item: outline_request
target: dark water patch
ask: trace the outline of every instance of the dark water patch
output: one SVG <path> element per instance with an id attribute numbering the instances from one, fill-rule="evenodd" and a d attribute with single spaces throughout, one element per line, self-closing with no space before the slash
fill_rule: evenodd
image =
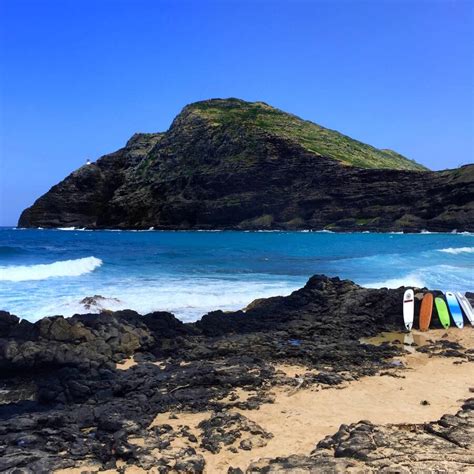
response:
<path id="1" fill-rule="evenodd" d="M 0 246 L 0 257 L 6 256 L 6 257 L 10 256 L 21 255 L 29 253 L 28 250 L 25 249 L 21 247 L 15 246 L 11 246 L 5 245 L 7 246 Z"/>

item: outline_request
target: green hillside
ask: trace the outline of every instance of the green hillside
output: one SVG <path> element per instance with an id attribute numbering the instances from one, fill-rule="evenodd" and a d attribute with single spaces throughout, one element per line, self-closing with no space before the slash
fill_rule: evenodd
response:
<path id="1" fill-rule="evenodd" d="M 353 139 L 336 131 L 328 129 L 272 107 L 262 102 L 248 102 L 237 99 L 213 99 L 192 104 L 188 106 L 193 112 L 201 115 L 217 125 L 224 125 L 238 122 L 259 128 L 294 141 L 313 153 L 336 159 L 348 165 L 364 168 L 376 168 L 401 169 L 422 171 L 428 169 L 423 166 L 391 150 L 381 150 Z"/>

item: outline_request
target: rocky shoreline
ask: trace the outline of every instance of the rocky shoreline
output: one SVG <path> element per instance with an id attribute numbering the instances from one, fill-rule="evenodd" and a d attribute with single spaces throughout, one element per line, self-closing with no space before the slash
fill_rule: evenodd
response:
<path id="1" fill-rule="evenodd" d="M 279 437 L 253 416 L 271 406 L 278 406 L 281 389 L 299 394 L 303 390 L 336 390 L 358 385 L 360 381 L 404 378 L 404 345 L 387 343 L 377 345 L 360 342 L 384 331 L 402 331 L 401 304 L 404 289 L 366 289 L 346 280 L 314 275 L 303 288 L 290 295 L 253 301 L 244 311 L 207 313 L 196 323 L 182 323 L 169 313 L 157 312 L 142 316 L 132 311 L 45 318 L 33 324 L 0 311 L 0 472 L 97 472 L 108 469 L 118 472 L 223 472 L 212 464 L 222 452 L 229 456 L 228 472 L 331 472 L 353 468 L 366 472 L 403 466 L 406 472 L 437 465 L 456 471 L 473 467 L 474 402 L 466 395 L 455 412 L 428 423 L 376 424 L 366 421 L 339 426 L 329 437 L 312 439 L 314 449 L 283 457 L 267 457 L 264 450 Z M 440 336 L 415 349 L 421 357 L 447 361 L 459 371 L 471 370 L 474 348 L 463 342 Z M 247 453 L 252 462 L 239 465 L 237 458 L 246 460 Z M 472 335 L 473 327 L 465 327 L 463 334 Z M 442 328 L 435 315 L 432 327 Z M 196 425 L 184 423 L 190 416 Z M 346 406 L 348 420 L 352 407 Z M 255 452 L 260 460 L 252 460 Z M 460 381 L 466 372 L 459 372 Z"/>

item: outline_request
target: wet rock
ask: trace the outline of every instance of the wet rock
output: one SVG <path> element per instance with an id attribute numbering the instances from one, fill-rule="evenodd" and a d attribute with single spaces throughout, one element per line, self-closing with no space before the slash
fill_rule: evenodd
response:
<path id="1" fill-rule="evenodd" d="M 79 304 L 83 305 L 86 310 L 96 309 L 101 311 L 105 309 L 106 302 L 118 303 L 121 301 L 116 298 L 106 298 L 100 295 L 95 295 L 91 297 L 86 297 L 81 300 Z"/>
<path id="2" fill-rule="evenodd" d="M 8 312 L 4 311 L 0 311 L 0 337 L 7 337 L 12 329 L 18 324 L 20 320 L 17 316 L 13 315 Z"/>

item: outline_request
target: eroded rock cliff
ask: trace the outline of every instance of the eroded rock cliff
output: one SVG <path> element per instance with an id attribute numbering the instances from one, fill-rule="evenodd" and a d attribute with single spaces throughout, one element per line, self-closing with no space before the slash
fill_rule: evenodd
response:
<path id="1" fill-rule="evenodd" d="M 432 172 L 392 151 L 380 150 L 273 108 L 263 103 L 250 103 L 235 99 L 217 99 L 189 105 L 178 115 L 167 132 L 162 134 L 135 134 L 125 147 L 75 171 L 39 199 L 20 216 L 19 227 L 48 227 L 71 226 L 93 228 L 220 229 L 309 229 L 395 231 L 474 231 L 474 165 L 468 165 L 454 170 Z"/>

